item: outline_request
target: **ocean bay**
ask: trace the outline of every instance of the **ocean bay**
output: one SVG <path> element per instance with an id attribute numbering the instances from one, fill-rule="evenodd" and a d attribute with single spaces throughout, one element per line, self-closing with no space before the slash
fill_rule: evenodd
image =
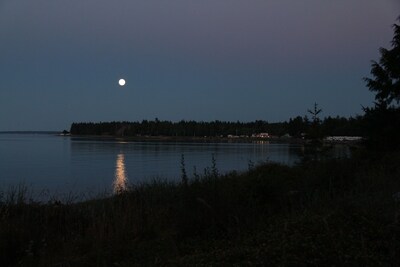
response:
<path id="1" fill-rule="evenodd" d="M 299 160 L 302 149 L 301 144 L 273 143 L 264 141 L 252 142 L 174 142 L 156 141 L 142 142 L 107 139 L 103 140 L 65 136 L 59 136 L 47 133 L 1 133 L 0 138 L 0 188 L 4 190 L 21 185 L 26 186 L 37 194 L 44 190 L 56 195 L 69 193 L 78 194 L 82 193 L 95 195 L 101 192 L 110 192 L 132 185 L 157 179 L 164 179 L 170 181 L 179 181 L 181 176 L 182 158 L 183 154 L 186 173 L 190 180 L 196 174 L 202 175 L 205 169 L 212 167 L 213 158 L 220 174 L 232 171 L 245 171 L 253 165 L 268 161 L 289 165 L 293 165 Z"/>

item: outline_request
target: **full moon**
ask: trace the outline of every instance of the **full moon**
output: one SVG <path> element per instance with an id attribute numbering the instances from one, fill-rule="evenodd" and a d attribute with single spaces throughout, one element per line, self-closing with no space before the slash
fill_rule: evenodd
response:
<path id="1" fill-rule="evenodd" d="M 125 79 L 119 79 L 119 81 L 118 82 L 120 86 L 124 86 L 126 82 Z"/>

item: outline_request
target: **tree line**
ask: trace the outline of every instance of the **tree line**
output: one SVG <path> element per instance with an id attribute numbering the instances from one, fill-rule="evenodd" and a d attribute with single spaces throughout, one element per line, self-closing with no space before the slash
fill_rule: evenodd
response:
<path id="1" fill-rule="evenodd" d="M 191 120 L 190 121 L 182 120 L 178 122 L 156 120 L 145 120 L 133 122 L 124 121 L 120 122 L 88 122 L 72 123 L 70 131 L 72 135 L 89 135 L 136 136 L 166 136 L 189 137 L 226 137 L 230 135 L 235 136 L 251 136 L 255 134 L 264 133 L 274 136 L 279 136 L 289 135 L 293 137 L 304 137 L 315 131 L 316 125 L 318 129 L 318 135 L 325 136 L 335 135 L 356 136 L 363 135 L 363 119 L 360 115 L 354 118 L 336 117 L 328 117 L 322 120 L 318 120 L 317 125 L 315 119 L 310 119 L 306 116 L 299 116 L 289 119 L 289 121 L 271 123 L 263 120 L 258 120 L 251 122 L 239 122 L 219 121 L 219 120 L 208 122 L 201 121 L 199 122 Z"/>

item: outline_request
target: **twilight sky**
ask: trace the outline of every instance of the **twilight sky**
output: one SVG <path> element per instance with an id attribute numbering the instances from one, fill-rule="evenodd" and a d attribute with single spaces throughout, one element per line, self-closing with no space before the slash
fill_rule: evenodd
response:
<path id="1" fill-rule="evenodd" d="M 393 35 L 391 26 L 400 14 L 400 0 L 303 0 L 114 0 L 0 0 L 0 131 L 13 130 L 68 130 L 72 122 L 153 119 L 157 117 L 161 120 L 209 120 L 250 121 L 259 119 L 271 122 L 287 120 L 298 115 L 304 116 L 316 101 L 323 110 L 322 116 L 352 116 L 362 113 L 361 106 L 372 106 L 373 94 L 368 91 L 362 78 L 370 74 L 370 61 L 379 59 L 379 47 L 389 48 Z M 127 83 L 123 88 L 118 85 L 118 78 L 125 78 Z"/>

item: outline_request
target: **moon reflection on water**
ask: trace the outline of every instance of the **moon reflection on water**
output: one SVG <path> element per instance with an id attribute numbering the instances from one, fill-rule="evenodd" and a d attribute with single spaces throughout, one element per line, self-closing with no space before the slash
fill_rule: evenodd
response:
<path id="1" fill-rule="evenodd" d="M 124 154 L 121 153 L 117 155 L 116 166 L 115 175 L 115 179 L 113 183 L 113 192 L 117 194 L 127 190 L 128 185 L 128 179 L 127 174 L 125 168 L 125 159 Z"/>

